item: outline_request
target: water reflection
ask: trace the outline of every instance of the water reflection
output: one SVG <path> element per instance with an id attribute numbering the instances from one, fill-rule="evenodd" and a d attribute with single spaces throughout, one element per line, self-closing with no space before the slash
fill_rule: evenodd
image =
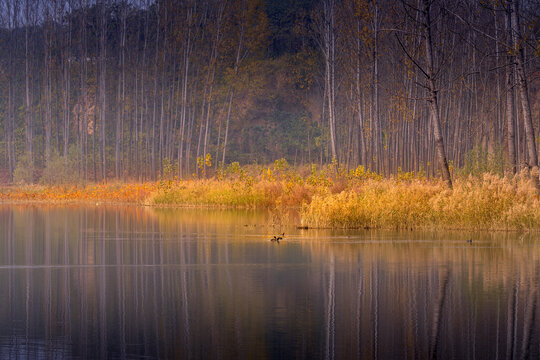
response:
<path id="1" fill-rule="evenodd" d="M 138 207 L 99 207 L 77 206 L 0 206 L 0 358 L 259 358 L 480 358 L 540 358 L 540 314 L 538 309 L 540 262 L 540 244 L 537 236 L 512 234 L 352 232 L 269 227 L 271 217 L 265 213 L 201 210 L 155 210 Z M 268 241 L 269 237 L 284 230 L 287 238 L 279 244 Z M 465 241 L 473 236 L 472 245 Z"/>

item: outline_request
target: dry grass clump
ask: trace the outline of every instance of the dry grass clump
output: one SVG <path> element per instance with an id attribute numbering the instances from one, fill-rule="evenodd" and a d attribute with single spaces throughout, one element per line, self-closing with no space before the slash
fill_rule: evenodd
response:
<path id="1" fill-rule="evenodd" d="M 255 165 L 241 167 L 238 163 L 231 163 L 225 168 L 219 170 L 214 178 L 208 179 L 197 179 L 169 182 L 162 186 L 146 200 L 146 204 L 161 206 L 201 206 L 247 208 L 300 207 L 303 202 L 310 202 L 312 194 L 317 191 L 317 186 L 304 179 L 295 168 L 290 167 L 285 159 L 275 160 L 273 166 L 266 167 Z"/>
<path id="2" fill-rule="evenodd" d="M 499 230 L 522 229 L 540 229 L 540 199 L 529 177 L 524 173 L 511 178 L 505 178 L 495 175 L 485 174 L 482 179 L 470 178 L 456 180 L 452 191 L 446 189 L 442 183 L 414 179 L 407 181 L 401 181 L 396 179 L 368 180 L 350 189 L 337 194 L 328 193 L 314 196 L 311 203 L 305 204 L 302 209 L 302 225 L 315 227 L 356 228 L 428 228 L 433 227 L 449 229 L 486 229 Z"/>
<path id="3" fill-rule="evenodd" d="M 158 190 L 147 199 L 146 203 L 151 205 L 166 206 L 204 206 L 250 208 L 266 208 L 273 207 L 279 204 L 283 206 L 298 206 L 311 198 L 312 188 L 304 184 L 291 181 L 275 181 L 262 180 L 254 181 L 251 177 L 244 180 L 218 180 L 214 179 L 202 180 L 192 180 L 177 182 Z"/>
<path id="4" fill-rule="evenodd" d="M 444 188 L 441 183 L 428 183 L 418 180 L 407 182 L 400 182 L 390 179 L 384 180 L 367 180 L 363 183 L 337 194 L 328 193 L 314 196 L 310 204 L 304 204 L 302 211 L 302 217 L 303 225 L 314 227 L 357 228 L 370 228 L 393 227 L 406 228 L 415 227 L 420 223 L 430 222 L 432 217 L 429 205 L 429 199 Z"/>
<path id="5" fill-rule="evenodd" d="M 170 186 L 160 189 L 149 198 L 145 202 L 152 205 L 185 206 L 216 206 L 239 207 L 263 207 L 269 205 L 272 193 L 278 191 L 270 187 L 266 188 L 239 181 L 225 180 L 190 180 L 175 183 Z"/>
<path id="6" fill-rule="evenodd" d="M 434 221 L 438 224 L 443 224 L 447 227 L 506 230 L 513 229 L 540 229 L 540 199 L 529 175 L 524 172 L 511 178 L 485 174 L 481 179 L 469 178 L 456 181 L 454 190 L 441 192 L 431 199 L 435 217 Z"/>
<path id="7" fill-rule="evenodd" d="M 98 201 L 136 203 L 159 206 L 188 206 L 254 208 L 269 208 L 281 211 L 291 208 L 301 208 L 302 225 L 312 227 L 353 228 L 402 228 L 487 229 L 500 230 L 519 229 L 540 230 L 540 200 L 530 175 L 524 172 L 513 177 L 505 177 L 489 174 L 473 177 L 459 177 L 454 180 L 454 189 L 450 191 L 440 181 L 426 178 L 424 174 L 398 171 L 394 177 L 386 178 L 360 166 L 353 170 L 347 170 L 334 163 L 323 167 L 293 168 L 282 158 L 267 167 L 255 165 L 241 167 L 238 163 L 232 163 L 216 172 L 216 176 L 210 179 L 164 180 L 155 182 L 98 184 L 82 186 L 28 186 L 0 188 L 0 201 Z"/>
<path id="8" fill-rule="evenodd" d="M 11 187 L 5 187 L 0 189 L 0 200 L 5 202 L 9 201 L 24 202 L 32 201 L 53 202 L 94 201 L 101 201 L 123 203 L 140 203 L 158 188 L 158 184 L 154 182 L 149 182 L 145 183 L 116 183 L 80 185 L 51 186 L 47 185 L 26 185 Z"/>

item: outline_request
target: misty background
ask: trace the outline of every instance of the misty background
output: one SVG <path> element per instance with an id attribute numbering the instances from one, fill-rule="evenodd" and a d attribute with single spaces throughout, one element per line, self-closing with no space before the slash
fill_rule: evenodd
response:
<path id="1" fill-rule="evenodd" d="M 232 162 L 265 164 L 283 157 L 293 165 L 328 164 L 334 160 L 350 169 L 360 165 L 386 175 L 405 170 L 437 175 L 439 171 L 429 108 L 431 92 L 436 93 L 442 136 L 451 170 L 508 172 L 532 163 L 530 136 L 538 153 L 540 118 L 540 42 L 539 1 L 531 0 L 495 3 L 471 0 L 404 1 L 330 0 L 132 0 L 0 0 L 0 182 L 100 181 L 110 179 L 148 180 L 166 176 L 210 175 L 218 167 Z M 426 51 L 428 27 L 431 35 L 433 64 L 430 68 Z M 530 110 L 530 127 L 522 91 L 524 82 Z"/>

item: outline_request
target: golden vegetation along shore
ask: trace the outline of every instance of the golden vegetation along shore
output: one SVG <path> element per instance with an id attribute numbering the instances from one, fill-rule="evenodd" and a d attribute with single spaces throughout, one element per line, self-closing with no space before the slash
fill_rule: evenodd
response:
<path id="1" fill-rule="evenodd" d="M 305 225 L 317 227 L 354 228 L 360 227 L 369 228 L 402 228 L 480 229 L 497 230 L 526 229 L 540 229 L 540 200 L 532 184 L 523 175 L 509 179 L 487 174 L 479 179 L 456 179 L 453 190 L 447 190 L 442 183 L 421 180 L 399 181 L 394 179 L 375 181 L 371 180 L 336 194 L 315 195 L 310 203 L 302 207 L 302 218 Z"/>
<path id="2" fill-rule="evenodd" d="M 12 187 L 0 189 L 0 201 L 43 201 L 47 202 L 70 201 L 88 201 L 144 204 L 155 206 L 186 206 L 252 208 L 268 208 L 277 212 L 294 207 L 300 209 L 302 226 L 338 228 L 397 228 L 402 229 L 425 228 L 509 230 L 540 230 L 540 199 L 528 175 L 524 173 L 506 177 L 490 174 L 475 176 L 455 176 L 454 189 L 449 191 L 439 180 L 427 179 L 423 174 L 401 173 L 389 178 L 384 178 L 361 167 L 348 171 L 330 166 L 319 169 L 315 166 L 308 168 L 292 168 L 283 160 L 277 160 L 272 167 L 253 166 L 241 167 L 235 162 L 209 179 L 173 180 L 164 180 L 139 184 L 123 183 L 80 186 L 53 186 L 39 185 Z"/>
<path id="3" fill-rule="evenodd" d="M 0 188 L 0 201 L 3 202 L 97 202 L 122 203 L 142 203 L 152 193 L 156 191 L 158 187 L 156 183 L 150 182 L 145 183 L 120 183 L 77 185 L 26 185 L 3 187 Z"/>

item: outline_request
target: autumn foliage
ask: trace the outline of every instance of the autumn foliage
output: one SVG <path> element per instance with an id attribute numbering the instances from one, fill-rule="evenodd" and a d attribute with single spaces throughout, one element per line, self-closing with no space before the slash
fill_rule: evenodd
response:
<path id="1" fill-rule="evenodd" d="M 540 199 L 528 173 L 523 172 L 514 176 L 502 176 L 486 173 L 482 175 L 456 176 L 454 190 L 448 190 L 440 180 L 427 178 L 423 173 L 400 172 L 393 177 L 383 177 L 360 166 L 349 171 L 335 163 L 322 167 L 317 166 L 294 168 L 282 159 L 269 166 L 252 165 L 241 167 L 237 162 L 222 168 L 211 178 L 192 178 L 187 180 L 165 179 L 156 182 L 95 184 L 84 186 L 44 186 L 32 185 L 0 189 L 0 202 L 74 202 L 127 203 L 161 207 L 213 207 L 270 209 L 278 212 L 284 209 L 295 209 L 300 212 L 302 226 L 322 228 L 390 228 L 409 229 L 426 228 L 503 230 L 522 229 L 535 230 L 540 229 Z"/>
<path id="2" fill-rule="evenodd" d="M 82 201 L 87 201 L 127 203 L 140 203 L 159 187 L 157 182 L 148 182 L 146 183 L 123 183 L 101 184 L 95 184 L 84 186 L 75 186 L 77 185 L 66 186 L 25 185 L 0 189 L 0 201 L 34 201 L 57 202 Z"/>

